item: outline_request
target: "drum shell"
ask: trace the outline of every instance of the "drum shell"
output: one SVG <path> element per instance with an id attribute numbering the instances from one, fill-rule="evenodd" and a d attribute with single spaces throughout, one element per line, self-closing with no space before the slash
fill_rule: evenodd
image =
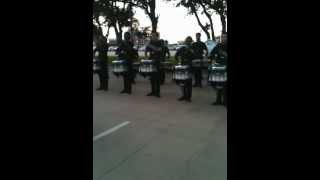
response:
<path id="1" fill-rule="evenodd" d="M 122 75 L 128 71 L 128 67 L 125 60 L 119 60 L 115 61 L 112 61 L 112 70 L 114 74 L 118 76 L 118 75 Z"/>
<path id="2" fill-rule="evenodd" d="M 179 65 L 174 67 L 173 78 L 175 80 L 178 82 L 179 81 L 184 81 L 188 80 L 192 78 L 190 70 L 190 67 L 186 65 L 184 66 Z"/>
<path id="3" fill-rule="evenodd" d="M 158 71 L 153 60 L 142 60 L 140 63 L 139 68 L 138 70 L 141 75 L 145 77 L 146 76 L 148 76 Z"/>
<path id="4" fill-rule="evenodd" d="M 214 87 L 219 88 L 223 88 L 225 85 L 227 81 L 227 75 L 226 66 L 214 64 L 215 65 L 211 65 L 208 70 L 209 70 L 208 80 L 210 84 Z"/>

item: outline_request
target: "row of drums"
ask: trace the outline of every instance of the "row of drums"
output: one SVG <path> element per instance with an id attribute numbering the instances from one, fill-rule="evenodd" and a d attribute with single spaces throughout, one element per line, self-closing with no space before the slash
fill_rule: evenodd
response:
<path id="1" fill-rule="evenodd" d="M 173 80 L 184 81 L 182 80 L 187 80 L 192 78 L 192 74 L 191 69 L 188 65 L 180 65 L 172 66 L 170 63 L 166 62 L 161 64 L 163 68 L 167 69 L 171 69 L 173 72 L 172 76 Z M 210 82 L 226 82 L 227 80 L 227 70 L 225 65 L 214 63 L 215 64 L 210 64 L 208 67 L 208 73 L 209 71 L 208 80 Z M 134 66 L 139 73 L 145 77 L 150 75 L 155 72 L 157 72 L 157 70 L 153 62 L 153 60 L 141 60 L 141 62 L 139 63 L 135 63 Z M 117 61 L 112 61 L 112 71 L 116 76 L 121 75 L 126 72 L 128 71 L 128 69 L 126 65 L 125 60 L 115 60 Z M 98 70 L 98 67 L 94 65 L 94 70 Z"/>

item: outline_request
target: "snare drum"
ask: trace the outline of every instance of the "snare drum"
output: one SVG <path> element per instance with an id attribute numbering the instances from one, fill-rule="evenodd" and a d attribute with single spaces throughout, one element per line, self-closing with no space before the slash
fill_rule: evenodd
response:
<path id="1" fill-rule="evenodd" d="M 114 60 L 116 61 L 112 61 L 112 70 L 115 75 L 122 75 L 124 73 L 128 71 L 127 65 L 125 64 L 125 60 Z"/>
<path id="2" fill-rule="evenodd" d="M 190 79 L 191 79 L 190 67 L 187 65 L 178 65 L 174 67 L 173 79 L 177 81 L 184 81 Z"/>
<path id="3" fill-rule="evenodd" d="M 141 60 L 140 66 L 139 67 L 139 71 L 143 76 L 150 75 L 151 75 L 151 73 L 157 72 L 157 70 L 154 64 L 154 61 L 152 60 Z"/>
<path id="4" fill-rule="evenodd" d="M 218 88 L 222 88 L 225 83 L 227 82 L 227 73 L 226 66 L 224 65 L 219 64 L 215 63 L 217 64 L 211 64 L 213 65 L 209 66 L 209 77 L 208 81 L 210 82 L 212 86 L 214 86 Z"/>

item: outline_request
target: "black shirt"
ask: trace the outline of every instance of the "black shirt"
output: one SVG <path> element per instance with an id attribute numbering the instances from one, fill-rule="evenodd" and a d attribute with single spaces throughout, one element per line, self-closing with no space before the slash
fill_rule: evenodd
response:
<path id="1" fill-rule="evenodd" d="M 132 42 L 128 41 L 123 41 L 123 43 L 122 41 L 116 51 L 116 55 L 117 54 L 119 59 L 122 60 L 130 60 L 134 59 L 134 50 L 133 46 L 134 46 Z"/>
<path id="2" fill-rule="evenodd" d="M 203 57 L 203 52 L 204 50 L 208 51 L 207 48 L 207 47 L 204 42 L 198 41 L 200 42 L 195 42 L 192 44 L 192 48 L 194 51 L 194 58 L 197 59 L 202 59 Z"/>
<path id="3" fill-rule="evenodd" d="M 170 57 L 170 52 L 168 47 L 166 46 L 164 46 L 163 49 L 162 59 L 164 62 L 167 54 L 169 59 Z"/>
<path id="4" fill-rule="evenodd" d="M 128 41 L 123 41 L 120 45 L 116 51 L 116 53 L 118 56 L 119 60 L 125 60 L 130 69 L 131 69 L 132 65 L 134 60 L 138 58 L 138 54 L 134 48 L 133 49 L 134 44 L 132 42 Z"/>
<path id="5" fill-rule="evenodd" d="M 163 45 L 161 41 L 159 40 L 152 40 L 146 48 L 146 52 L 150 52 L 150 56 L 149 58 L 154 61 L 155 68 L 156 67 L 159 71 L 160 67 L 160 62 L 162 57 L 163 49 Z"/>
<path id="6" fill-rule="evenodd" d="M 178 49 L 175 55 L 175 58 L 177 61 L 179 56 L 181 59 L 181 65 L 189 65 L 191 68 L 192 62 L 192 61 L 195 57 L 194 50 L 193 51 L 192 47 L 180 47 L 182 48 Z"/>
<path id="7" fill-rule="evenodd" d="M 151 40 L 149 44 L 146 48 L 146 51 L 149 52 L 150 52 L 150 59 L 155 60 L 159 60 L 162 56 L 163 50 L 162 52 L 163 48 L 163 43 L 159 40 Z M 157 50 L 153 48 L 162 48 L 159 50 Z"/>
<path id="8" fill-rule="evenodd" d="M 101 40 L 96 43 L 96 49 L 94 51 L 94 55 L 97 52 L 99 52 L 99 54 L 97 58 L 96 64 L 101 68 L 100 72 L 102 73 L 106 73 L 107 75 L 108 69 L 108 49 L 109 47 L 107 42 L 104 38 L 104 40 Z"/>
<path id="9" fill-rule="evenodd" d="M 108 49 L 109 47 L 107 42 L 105 41 L 107 40 L 101 40 L 97 42 L 96 45 L 96 50 L 95 48 L 94 53 L 98 51 L 99 53 L 98 59 L 104 59 L 106 58 L 108 53 Z"/>
<path id="10" fill-rule="evenodd" d="M 213 59 L 215 59 L 217 63 L 222 64 L 224 64 L 224 66 L 227 62 L 227 46 L 228 45 L 219 43 L 212 51 L 210 54 L 210 58 Z"/>

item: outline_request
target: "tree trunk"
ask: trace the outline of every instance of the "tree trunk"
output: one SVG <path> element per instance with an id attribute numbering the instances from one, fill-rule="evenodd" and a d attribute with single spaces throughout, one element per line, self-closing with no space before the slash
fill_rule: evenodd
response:
<path id="1" fill-rule="evenodd" d="M 151 17 L 153 18 L 149 18 L 151 19 L 152 27 L 152 32 L 157 32 L 157 19 L 155 17 Z"/>
<path id="2" fill-rule="evenodd" d="M 150 12 L 149 17 L 151 21 L 152 27 L 152 32 L 157 32 L 158 17 L 157 19 L 155 11 L 156 6 L 156 2 L 155 0 L 151 0 L 150 3 Z"/>
<path id="3" fill-rule="evenodd" d="M 98 18 L 95 18 L 95 22 L 97 23 L 96 29 L 97 27 L 97 32 L 99 36 L 103 36 L 103 34 L 102 27 L 100 26 L 102 26 L 101 23 L 100 23 Z"/>
<path id="4" fill-rule="evenodd" d="M 121 43 L 122 39 L 122 30 L 120 29 L 118 29 L 117 24 L 116 26 L 116 22 L 113 27 L 114 27 L 116 36 L 117 44 L 119 45 Z"/>
<path id="5" fill-rule="evenodd" d="M 204 12 L 210 23 L 211 34 L 212 40 L 216 41 L 215 40 L 215 35 L 213 26 L 213 22 L 211 16 L 207 11 L 205 8 L 205 7 L 201 2 L 200 4 L 202 7 Z"/>
<path id="6" fill-rule="evenodd" d="M 191 5 L 192 10 L 194 13 L 196 18 L 199 25 L 205 33 L 207 37 L 207 40 L 210 40 L 210 33 L 208 31 L 203 25 L 200 20 L 196 10 L 194 6 L 195 5 Z"/>
<path id="7" fill-rule="evenodd" d="M 226 19 L 224 15 L 222 14 L 220 14 L 220 18 L 222 26 L 222 33 L 226 33 L 227 32 L 226 25 Z"/>
<path id="8" fill-rule="evenodd" d="M 107 27 L 107 32 L 105 36 L 106 38 L 107 39 L 108 39 L 110 28 L 110 26 Z"/>

